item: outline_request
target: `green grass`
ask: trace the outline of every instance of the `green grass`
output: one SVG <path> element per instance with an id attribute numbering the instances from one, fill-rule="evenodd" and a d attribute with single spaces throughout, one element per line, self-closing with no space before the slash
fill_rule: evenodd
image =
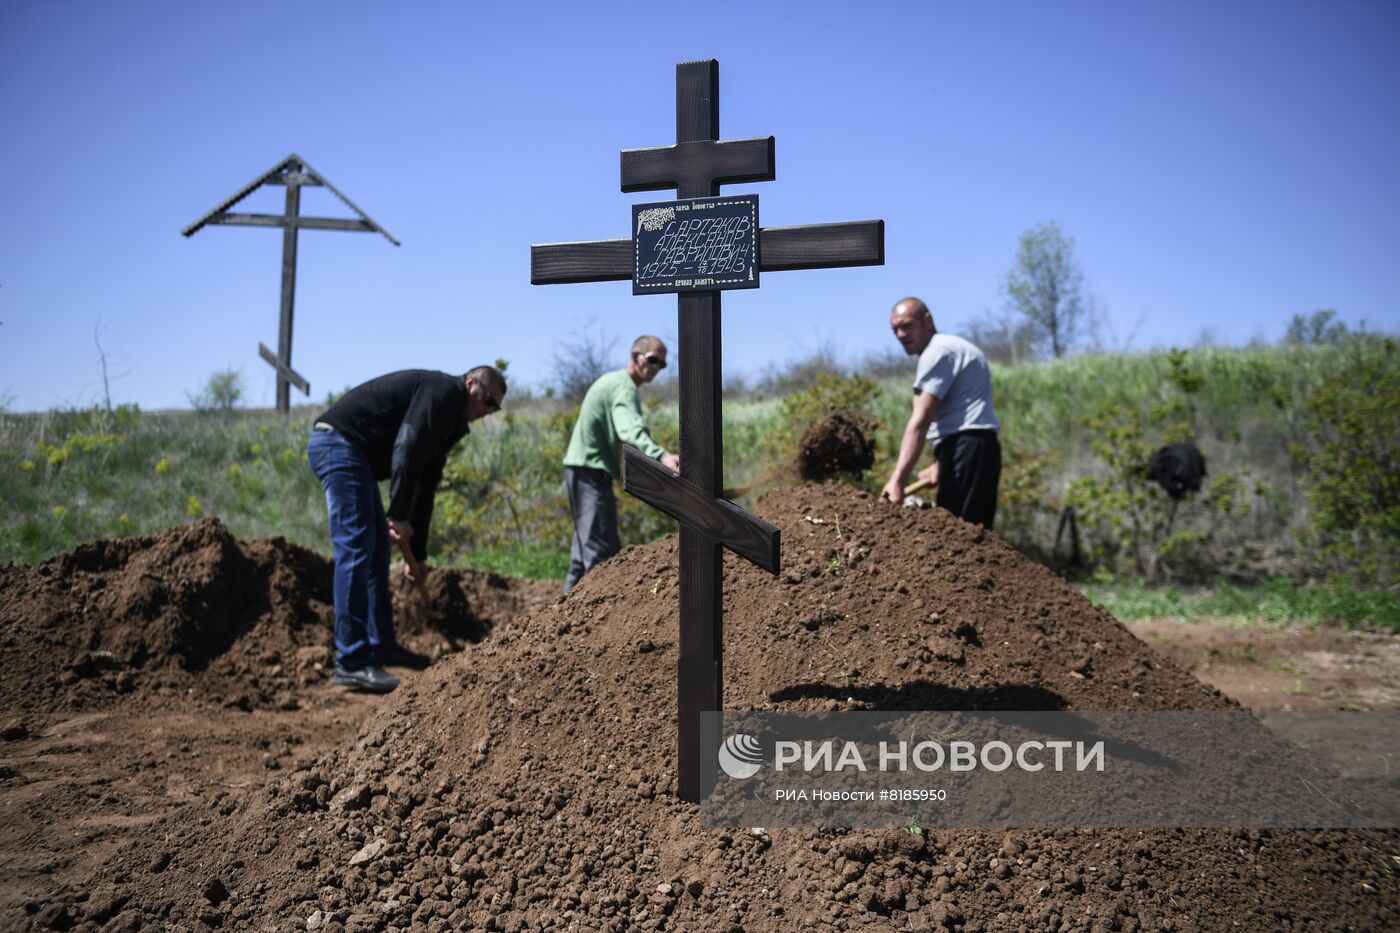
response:
<path id="1" fill-rule="evenodd" d="M 567 574 L 570 558 L 567 550 L 540 544 L 533 545 L 499 546 L 479 548 L 467 553 L 462 560 L 465 566 L 494 571 L 503 575 L 543 580 L 563 580 Z"/>
<path id="2" fill-rule="evenodd" d="M 1302 403 L 1328 376 L 1348 367 L 1358 345 L 1379 353 L 1381 340 L 1362 338 L 1356 344 L 1263 346 L 1240 349 L 1206 347 L 1189 350 L 1186 364 L 1205 378 L 1193 402 L 1197 430 L 1221 453 L 1220 467 L 1245 450 L 1257 464 L 1287 459 L 1286 443 L 1297 438 L 1297 425 Z M 1053 361 L 993 366 L 994 391 L 1004 439 L 1022 451 L 1054 451 L 1065 464 L 1087 454 L 1092 437 L 1081 422 L 1084 416 L 1105 403 L 1118 402 L 1131 407 L 1152 406 L 1170 392 L 1170 364 L 1165 351 L 1129 354 L 1087 354 Z M 879 411 L 888 429 L 897 430 L 908 417 L 913 365 L 911 360 L 908 378 L 883 380 Z"/>
<path id="3" fill-rule="evenodd" d="M 1389 630 L 1400 634 L 1400 594 L 1389 590 L 1359 588 L 1343 581 L 1326 581 L 1307 585 L 1289 578 L 1272 578 L 1256 584 L 1238 585 L 1221 581 L 1208 588 L 1154 587 L 1126 582 L 1081 585 L 1081 590 L 1091 601 L 1123 620 L 1162 618 L 1184 621 L 1211 620 L 1274 625 L 1300 622 L 1341 625 L 1350 628 Z"/>
<path id="4" fill-rule="evenodd" d="M 1185 410 L 1146 430 L 1139 439 L 1150 451 L 1166 441 L 1164 424 L 1181 420 L 1206 457 L 1208 472 L 1204 493 L 1185 502 L 1174 518 L 1173 531 L 1192 537 L 1174 556 L 1174 571 L 1202 582 L 1215 572 L 1249 575 L 1260 571 L 1241 556 L 1263 551 L 1284 556 L 1312 575 L 1342 571 L 1342 562 L 1330 561 L 1313 544 L 1315 509 L 1307 474 L 1293 453 L 1294 444 L 1311 445 L 1316 439 L 1304 425 L 1307 404 L 1330 376 L 1355 370 L 1360 359 L 1388 358 L 1387 338 L 1371 333 L 1338 344 L 1261 346 L 1239 349 L 1200 347 L 1186 353 L 1185 370 L 1200 376 L 1200 389 L 1185 397 L 1173 386 L 1171 361 L 1167 352 L 1085 355 L 1054 361 L 992 368 L 1004 455 L 998 531 L 1024 553 L 1048 554 L 1071 483 L 1091 478 L 1104 482 L 1110 473 L 1094 444 L 1105 439 L 1084 424 L 1085 417 L 1109 404 L 1122 405 L 1125 423 L 1132 412 L 1149 420 L 1170 401 L 1184 402 Z M 1081 508 L 1078 517 L 1082 542 L 1095 550 L 1094 559 L 1128 573 L 1141 572 L 1143 557 L 1122 546 L 1120 529 L 1104 514 L 1092 521 Z M 883 463 L 888 463 L 910 404 L 906 379 L 883 381 L 878 413 L 887 425 L 880 444 Z M 1378 544 L 1389 552 L 1375 555 L 1380 563 L 1392 559 L 1400 540 Z M 1151 514 L 1165 512 L 1164 501 Z"/>
<path id="5" fill-rule="evenodd" d="M 151 413 L 114 418 L 90 411 L 0 416 L 0 562 L 33 563 L 95 538 L 156 532 L 199 515 L 217 516 L 240 538 L 280 535 L 326 554 L 329 550 L 323 493 L 302 457 L 310 421 L 320 410 L 309 406 L 285 418 L 268 411 Z M 431 558 L 439 564 L 479 566 L 553 580 L 563 576 L 572 526 L 562 482 L 562 458 L 573 416 L 560 400 L 517 399 L 507 398 L 506 413 L 479 423 L 452 455 L 429 537 Z M 1287 444 L 1298 437 L 1301 406 L 1326 376 L 1344 364 L 1348 348 L 1324 345 L 1191 350 L 1188 362 L 1206 377 L 1194 400 L 1194 419 L 1213 474 L 1242 467 L 1251 470 L 1251 512 L 1227 523 L 1236 543 L 1292 547 L 1310 521 L 1306 496 Z M 999 531 L 1028 554 L 1049 553 L 1067 480 L 1097 469 L 1082 416 L 1107 399 L 1148 407 L 1159 399 L 1170 367 L 1165 353 L 1081 356 L 1053 362 L 993 367 L 1006 452 Z M 1206 609 L 1193 594 L 1118 587 L 1111 596 L 1126 616 L 1157 615 L 1257 613 L 1395 627 L 1395 598 L 1342 587 L 1285 587 L 1271 582 L 1253 589 L 1220 588 Z M 724 406 L 725 483 L 736 487 L 762 478 L 793 451 L 776 451 L 771 439 L 784 435 L 782 399 L 727 399 Z M 880 458 L 868 484 L 881 485 L 909 409 L 909 376 L 883 380 L 872 404 L 881 420 Z M 647 541 L 675 529 L 669 518 L 619 494 L 623 542 Z M 641 393 L 655 437 L 671 450 L 678 445 L 677 409 L 653 388 Z M 1019 503 L 1010 502 L 1016 471 L 1035 457 L 1045 457 L 1044 483 Z M 1177 529 L 1204 520 L 1183 507 Z"/>
<path id="6" fill-rule="evenodd" d="M 1064 446 L 1065 439 L 1085 433 L 1079 418 L 1105 401 L 1137 405 L 1156 401 L 1170 384 L 1170 366 L 1166 352 L 1135 354 L 1087 354 L 1046 363 L 994 368 L 994 389 L 1005 430 L 1018 436 L 1026 447 L 1040 449 Z M 1239 349 L 1206 347 L 1189 350 L 1187 364 L 1205 377 L 1196 401 L 1198 422 L 1223 437 L 1242 435 L 1247 424 L 1276 440 L 1291 437 L 1294 412 L 1299 402 L 1344 364 L 1350 351 L 1345 345 L 1279 345 Z"/>
<path id="7" fill-rule="evenodd" d="M 151 533 L 204 516 L 219 516 L 239 538 L 281 535 L 301 544 L 327 551 L 323 491 L 304 459 L 311 414 L 284 419 L 266 411 L 203 416 L 184 412 L 129 416 L 122 424 L 103 424 L 99 418 L 73 419 L 73 412 L 34 416 L 0 415 L 0 504 L 6 516 L 0 524 L 0 562 L 33 563 L 93 539 Z"/>

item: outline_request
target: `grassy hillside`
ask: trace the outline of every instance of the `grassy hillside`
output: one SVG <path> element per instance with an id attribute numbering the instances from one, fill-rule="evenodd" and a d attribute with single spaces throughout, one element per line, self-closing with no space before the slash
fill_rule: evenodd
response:
<path id="1" fill-rule="evenodd" d="M 1308 402 L 1335 374 L 1355 372 L 1361 360 L 1391 366 L 1388 340 L 1369 338 L 1338 345 L 1193 350 L 1183 357 L 1162 353 L 1083 356 L 1057 362 L 995 367 L 994 382 L 1006 461 L 997 529 L 1025 552 L 1050 561 L 1063 506 L 1076 502 L 1087 573 L 1141 575 L 1172 580 L 1319 576 L 1326 569 L 1305 543 L 1314 519 L 1308 474 L 1292 445 L 1316 445 L 1317 428 L 1308 426 Z M 296 410 L 288 419 L 263 410 L 223 413 L 55 412 L 39 415 L 0 415 L 0 561 L 34 562 L 93 538 L 145 533 L 205 515 L 218 515 L 238 536 L 282 535 L 298 543 L 326 551 L 323 492 L 305 462 L 305 439 L 319 407 Z M 543 576 L 562 576 L 571 528 L 560 465 L 574 413 L 555 399 L 508 400 L 505 413 L 478 425 L 450 461 L 433 523 L 432 558 Z M 795 453 L 793 440 L 829 397 L 839 396 L 878 422 L 880 460 L 864 483 L 877 490 L 889 469 L 910 401 L 907 377 L 829 380 L 827 396 L 726 400 L 724 426 L 726 481 L 737 486 L 763 478 Z M 1140 502 L 1114 499 L 1115 470 L 1103 447 L 1111 435 L 1119 457 L 1179 437 L 1192 437 L 1205 452 L 1213 486 L 1171 515 L 1170 535 L 1162 536 L 1168 503 L 1148 489 Z M 669 532 L 671 521 L 622 495 L 623 538 L 631 543 Z M 677 447 L 676 406 L 644 390 L 653 432 L 668 449 Z M 1129 548 L 1115 511 L 1139 515 L 1156 537 Z M 1382 536 L 1379 547 L 1395 549 L 1395 539 Z"/>

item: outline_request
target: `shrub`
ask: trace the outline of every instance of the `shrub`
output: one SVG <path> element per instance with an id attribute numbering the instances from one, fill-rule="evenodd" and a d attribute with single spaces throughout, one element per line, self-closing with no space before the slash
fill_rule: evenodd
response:
<path id="1" fill-rule="evenodd" d="M 435 555 L 450 560 L 478 548 L 516 548 L 538 541 L 567 542 L 571 523 L 562 483 L 562 462 L 577 409 L 525 420 L 509 412 L 473 430 L 473 435 L 455 449 L 445 468 L 434 511 L 430 547 Z"/>
<path id="2" fill-rule="evenodd" d="M 1331 309 L 1324 309 L 1313 312 L 1310 316 L 1298 312 L 1292 317 L 1286 331 L 1285 343 L 1304 344 L 1341 343 L 1352 333 L 1344 322 L 1336 320 L 1337 312 Z"/>
<path id="3" fill-rule="evenodd" d="M 1313 510 L 1313 524 L 1304 537 L 1317 549 L 1318 555 L 1330 568 L 1363 582 L 1388 585 L 1395 580 L 1400 558 L 1400 458 L 1400 367 L 1394 339 L 1377 343 L 1353 341 L 1346 362 L 1305 401 L 1302 420 L 1307 440 L 1293 444 L 1292 453 L 1303 471 L 1307 498 Z"/>
<path id="4" fill-rule="evenodd" d="M 1174 567 L 1197 572 L 1221 518 L 1246 512 L 1241 477 L 1232 471 L 1216 471 L 1200 500 L 1212 517 L 1209 530 L 1173 530 L 1178 505 L 1147 477 L 1147 465 L 1152 452 L 1162 445 L 1192 440 L 1196 433 L 1195 397 L 1207 382 L 1201 370 L 1188 363 L 1188 352 L 1173 349 L 1168 356 L 1168 381 L 1156 399 L 1134 405 L 1115 400 L 1102 401 L 1080 422 L 1091 432 L 1090 446 L 1104 469 L 1099 475 L 1082 476 L 1070 481 L 1066 497 L 1086 533 L 1089 565 L 1101 564 L 1151 578 Z"/>
<path id="5" fill-rule="evenodd" d="M 1037 452 L 1022 449 L 1011 437 L 1003 441 L 1002 470 L 999 483 L 996 528 L 1001 535 L 1019 549 L 1034 553 L 1044 551 L 1032 539 L 1040 517 L 1057 512 L 1059 507 L 1049 492 L 1049 474 L 1059 458 L 1055 451 Z"/>
<path id="6" fill-rule="evenodd" d="M 881 391 L 876 383 L 858 374 L 846 378 L 830 372 L 821 372 L 808 388 L 788 395 L 780 404 L 778 425 L 765 441 L 768 454 L 777 463 L 791 462 L 797 453 L 800 439 L 813 426 L 834 414 L 841 414 L 855 424 L 868 440 L 875 440 L 881 424 L 874 408 Z"/>
<path id="7" fill-rule="evenodd" d="M 186 394 L 191 406 L 198 411 L 233 411 L 245 396 L 245 387 L 242 373 L 238 370 L 227 369 L 216 371 L 210 375 L 206 384 L 197 394 Z"/>

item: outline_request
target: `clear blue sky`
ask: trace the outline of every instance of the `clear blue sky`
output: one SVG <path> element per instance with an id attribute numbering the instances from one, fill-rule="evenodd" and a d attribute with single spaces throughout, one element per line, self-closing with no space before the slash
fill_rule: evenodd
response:
<path id="1" fill-rule="evenodd" d="M 675 336 L 673 296 L 632 297 L 628 283 L 533 287 L 527 281 L 530 243 L 626 236 L 630 203 L 664 197 L 618 191 L 618 150 L 674 141 L 674 64 L 704 57 L 721 61 L 721 135 L 777 137 L 777 181 L 725 190 L 759 192 L 764 226 L 883 217 L 888 226 L 885 267 L 767 274 L 760 290 L 725 295 L 725 372 L 752 374 L 830 343 L 848 357 L 894 345 L 885 320 L 890 304 L 907 293 L 925 297 L 945 330 L 1001 307 L 1000 285 L 1022 230 L 1053 218 L 1075 237 L 1088 288 L 1106 313 L 1109 341 L 1145 346 L 1278 338 L 1290 314 L 1331 306 L 1348 322 L 1394 330 L 1400 314 L 1400 5 L 1390 2 L 478 4 L 94 2 L 8 0 L 0 5 L 0 395 L 14 411 L 92 402 L 99 397 L 95 325 L 114 373 L 113 401 L 178 408 L 215 368 L 242 368 L 255 406 L 273 403 L 273 380 L 255 347 L 276 342 L 281 236 L 276 230 L 210 226 L 187 241 L 179 231 L 289 152 L 298 152 L 404 243 L 399 249 L 373 234 L 312 231 L 301 234 L 293 365 L 312 382 L 313 399 L 391 369 L 419 366 L 454 371 L 505 356 L 516 379 L 543 386 L 557 345 L 590 320 L 622 341 L 646 331 Z M 305 195 L 304 213 L 345 214 L 327 193 Z M 243 209 L 278 211 L 277 195 L 266 191 Z"/>

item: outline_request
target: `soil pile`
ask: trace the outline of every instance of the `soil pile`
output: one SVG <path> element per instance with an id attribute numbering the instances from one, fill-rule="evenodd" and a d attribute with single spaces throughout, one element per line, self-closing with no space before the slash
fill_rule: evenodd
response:
<path id="1" fill-rule="evenodd" d="M 868 440 L 857 424 L 840 413 L 831 415 L 808 429 L 801 438 L 796 463 L 799 476 L 805 480 L 819 482 L 842 474 L 858 476 L 873 465 L 875 457 L 875 446 L 873 440 Z"/>
<path id="2" fill-rule="evenodd" d="M 194 689 L 241 708 L 294 707 L 299 689 L 325 682 L 332 659 L 332 572 L 329 560 L 278 537 L 240 544 L 216 518 L 150 536 L 94 542 L 38 565 L 0 567 L 0 664 L 6 672 L 0 712 L 80 709 L 103 705 L 122 695 L 169 696 Z M 444 570 L 428 575 L 430 599 L 425 607 L 397 577 L 394 596 L 400 641 L 412 649 L 434 657 L 481 639 L 496 624 L 519 611 L 525 600 L 496 573 Z"/>
<path id="3" fill-rule="evenodd" d="M 720 830 L 701 827 L 697 810 L 674 797 L 677 556 L 674 539 L 627 550 L 583 580 L 569 597 L 497 626 L 490 639 L 410 679 L 367 720 L 352 748 L 330 754 L 226 808 L 208 827 L 156 822 L 147 841 L 116 855 L 85 887 L 86 903 L 34 905 L 67 916 L 102 920 L 267 929 L 702 930 L 880 929 L 1013 930 L 1384 929 L 1400 920 L 1393 863 L 1400 841 L 1394 832 L 1144 831 L 1056 832 Z M 783 530 L 785 570 L 779 580 L 726 556 L 726 707 L 797 709 L 1223 709 L 1231 703 L 1154 654 L 1108 615 L 988 533 L 938 512 L 899 508 L 843 487 L 778 490 L 758 510 Z"/>

